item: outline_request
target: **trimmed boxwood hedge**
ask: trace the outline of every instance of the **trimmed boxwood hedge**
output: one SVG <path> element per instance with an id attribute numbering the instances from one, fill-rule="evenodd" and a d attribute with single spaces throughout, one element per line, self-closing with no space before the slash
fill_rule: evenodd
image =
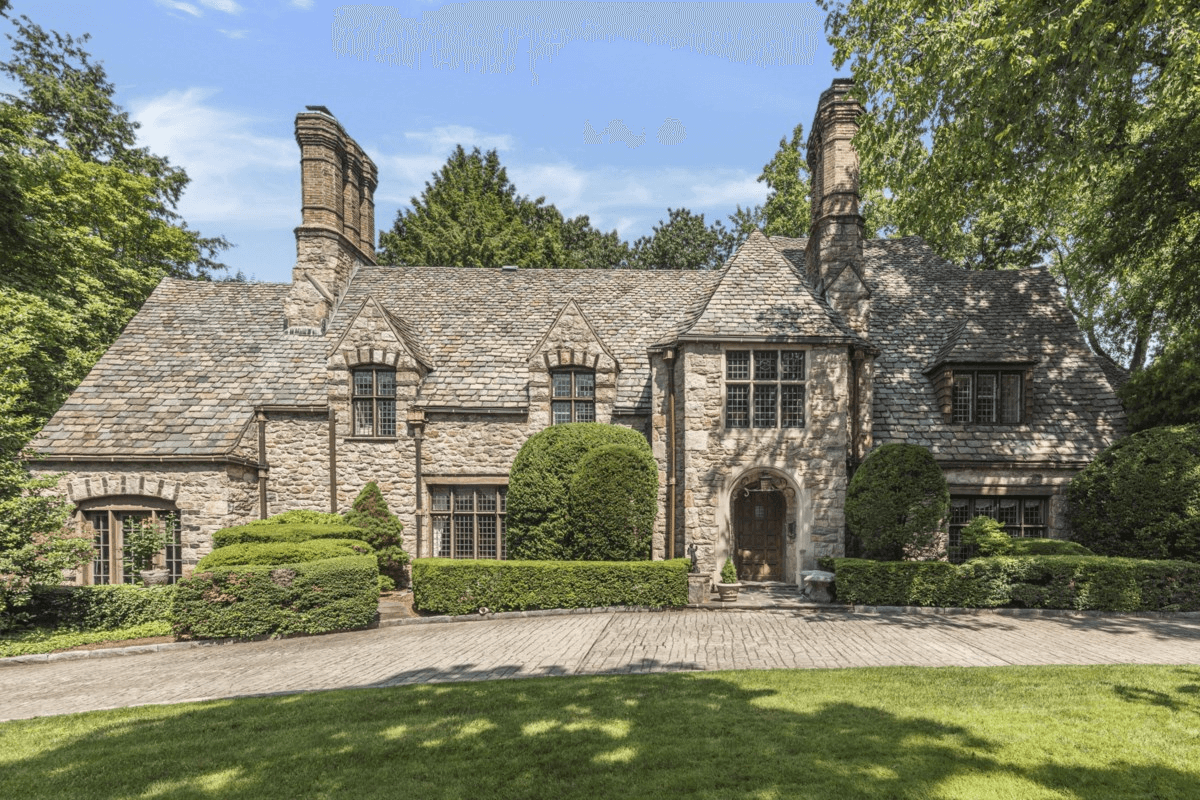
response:
<path id="1" fill-rule="evenodd" d="M 258 542 L 300 542 L 323 539 L 363 539 L 363 530 L 357 527 L 345 524 L 277 523 L 267 524 L 261 522 L 222 529 L 213 534 L 214 547 L 218 549 L 241 543 Z"/>
<path id="2" fill-rule="evenodd" d="M 373 553 L 372 548 L 364 541 L 352 539 L 320 539 L 300 542 L 253 542 L 236 544 L 220 547 L 204 557 L 197 564 L 197 572 L 221 567 L 241 565 L 282 565 L 308 562 L 351 555 L 363 555 Z"/>
<path id="3" fill-rule="evenodd" d="M 249 637 L 301 633 L 313 634 L 367 627 L 375 619 L 378 603 L 377 564 L 373 555 L 343 557 L 283 566 L 244 566 L 220 568 L 197 573 L 176 584 L 172 615 L 173 628 L 177 636 L 200 638 Z"/>
<path id="4" fill-rule="evenodd" d="M 129 585 L 95 585 L 91 586 L 34 586 L 31 607 L 33 625 L 82 630 L 107 630 L 129 627 L 169 619 L 174 590 L 173 586 L 140 587 Z"/>
<path id="5" fill-rule="evenodd" d="M 689 560 L 626 562 L 596 562 L 512 561 L 432 559 L 417 559 L 413 563 L 414 607 L 420 610 L 455 615 L 472 613 L 484 607 L 492 611 L 619 606 L 642 606 L 657 607 L 682 606 L 687 603 Z"/>
<path id="6" fill-rule="evenodd" d="M 1038 538 L 1013 538 L 1009 550 L 1004 555 L 1020 556 L 1039 555 L 1076 555 L 1081 556 L 1096 555 L 1091 550 L 1076 542 L 1058 539 Z"/>
<path id="7" fill-rule="evenodd" d="M 917 562 L 880 562 L 855 559 L 827 559 L 824 563 L 835 571 L 838 602 L 860 605 L 922 606 L 975 608 L 1004 607 L 1120 611 L 1200 611 L 1200 563 L 1086 556 L 1042 556 L 1002 556 L 974 559 L 958 566 L 941 561 Z"/>

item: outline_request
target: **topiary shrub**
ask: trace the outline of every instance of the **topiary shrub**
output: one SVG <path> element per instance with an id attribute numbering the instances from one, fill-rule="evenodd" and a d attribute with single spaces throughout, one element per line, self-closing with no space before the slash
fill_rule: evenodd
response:
<path id="1" fill-rule="evenodd" d="M 906 558 L 936 556 L 941 537 L 941 528 L 949 510 L 949 492 L 944 476 L 928 450 L 920 446 L 904 444 L 887 444 L 875 449 L 858 468 L 849 484 L 845 508 L 848 529 L 856 539 L 863 557 L 880 560 L 902 560 Z"/>
<path id="2" fill-rule="evenodd" d="M 345 515 L 345 522 L 364 531 L 362 538 L 374 549 L 378 563 L 380 575 L 395 585 L 407 585 L 405 569 L 411 558 L 402 547 L 403 525 L 396 516 L 389 511 L 386 501 L 376 483 L 372 481 L 365 485 L 354 502 L 352 510 Z"/>
<path id="3" fill-rule="evenodd" d="M 322 539 L 300 542 L 243 543 L 216 549 L 198 561 L 196 569 L 200 571 L 230 566 L 251 565 L 278 565 L 302 563 L 344 556 L 369 554 L 373 551 L 365 541 L 344 539 Z"/>
<path id="4" fill-rule="evenodd" d="M 618 561 L 649 560 L 651 555 L 651 541 L 658 508 L 658 481 L 657 466 L 649 447 L 643 438 L 641 447 L 619 444 L 606 445 L 590 451 L 581 459 L 571 481 L 569 499 L 570 548 L 574 558 L 581 560 Z"/>
<path id="5" fill-rule="evenodd" d="M 345 525 L 345 519 L 340 514 L 303 510 L 292 510 L 275 515 L 264 520 L 256 520 L 246 524 L 253 526 L 266 526 L 282 524 L 323 525 Z"/>
<path id="6" fill-rule="evenodd" d="M 252 523 L 216 531 L 213 535 L 214 547 L 218 549 L 241 543 L 260 542 L 300 542 L 324 539 L 364 539 L 365 534 L 362 529 L 344 523 L 339 525 L 286 523 L 258 524 Z"/>
<path id="7" fill-rule="evenodd" d="M 629 428 L 598 423 L 572 423 L 552 426 L 530 437 L 521 448 L 511 468 L 507 496 L 506 537 L 509 558 L 536 560 L 574 560 L 569 512 L 571 482 L 582 459 L 591 451 L 607 445 L 618 444 L 649 450 L 644 436 Z"/>
<path id="8" fill-rule="evenodd" d="M 1118 441 L 1104 451 L 1072 481 L 1068 489 L 1069 517 L 1072 528 L 1072 539 L 1101 555 L 1157 559 L 1180 559 L 1200 562 L 1200 424 L 1148 429 Z"/>
<path id="9" fill-rule="evenodd" d="M 1056 539 L 1033 538 L 1012 539 L 1008 555 L 1017 556 L 1056 555 L 1084 556 L 1095 555 L 1092 551 L 1076 542 Z"/>
<path id="10" fill-rule="evenodd" d="M 961 538 L 963 546 L 977 555 L 982 557 L 1009 554 L 1013 547 L 1013 539 L 1004 530 L 1004 523 L 986 516 L 977 516 L 968 523 L 961 531 Z"/>

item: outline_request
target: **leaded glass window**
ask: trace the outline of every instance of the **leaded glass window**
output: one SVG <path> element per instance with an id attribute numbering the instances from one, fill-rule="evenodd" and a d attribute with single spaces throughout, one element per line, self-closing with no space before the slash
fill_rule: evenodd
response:
<path id="1" fill-rule="evenodd" d="M 103 585 L 139 582 L 139 577 L 124 556 L 125 535 L 135 524 L 144 523 L 163 526 L 168 544 L 153 560 L 152 567 L 168 570 L 168 582 L 174 584 L 181 578 L 183 565 L 181 531 L 178 512 L 173 510 L 137 508 L 103 507 L 83 511 L 81 516 L 84 525 L 92 531 L 94 546 L 93 557 L 85 581 L 95 585 Z"/>
<path id="2" fill-rule="evenodd" d="M 504 542 L 506 505 L 505 500 L 506 487 L 493 485 L 475 486 L 436 486 L 430 490 L 433 549 L 435 557 L 466 559 L 502 559 L 507 556 Z"/>
<path id="3" fill-rule="evenodd" d="M 365 367 L 353 370 L 353 435 L 363 437 L 393 437 L 397 436 L 396 391 L 395 371 L 391 368 L 379 367 Z"/>
<path id="4" fill-rule="evenodd" d="M 551 373 L 552 402 L 551 400 L 552 424 L 562 424 L 572 422 L 592 422 L 596 421 L 595 408 L 595 372 L 582 370 L 559 370 Z"/>
<path id="5" fill-rule="evenodd" d="M 725 353 L 726 402 L 725 428 L 796 428 L 805 426 L 805 350 L 730 350 Z"/>
<path id="6" fill-rule="evenodd" d="M 1044 538 L 1047 534 L 1047 497 L 1018 497 L 1001 495 L 997 496 L 952 496 L 950 513 L 948 550 L 951 561 L 960 562 L 975 555 L 962 543 L 961 531 L 973 519 L 980 516 L 988 517 L 1004 523 L 1004 531 L 1014 538 Z"/>
<path id="7" fill-rule="evenodd" d="M 953 374 L 952 405 L 952 422 L 957 423 L 969 423 L 990 424 L 997 423 L 1014 424 L 1022 421 L 1023 394 L 1022 389 L 1023 375 L 1019 372 L 1007 372 L 964 370 L 955 370 Z"/>

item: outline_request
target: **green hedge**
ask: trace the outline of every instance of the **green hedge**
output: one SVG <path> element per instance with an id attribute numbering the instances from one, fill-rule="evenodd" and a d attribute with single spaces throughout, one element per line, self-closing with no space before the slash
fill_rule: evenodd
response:
<path id="1" fill-rule="evenodd" d="M 204 557 L 197 563 L 196 571 L 203 571 L 222 567 L 244 565 L 285 565 L 353 555 L 373 554 L 372 548 L 364 541 L 352 539 L 320 539 L 300 542 L 255 542 L 235 544 L 219 548 Z"/>
<path id="2" fill-rule="evenodd" d="M 246 525 L 233 527 L 220 530 L 213 534 L 214 547 L 218 549 L 236 544 L 255 542 L 299 542 L 323 539 L 362 539 L 364 533 L 360 528 L 349 525 L 294 523 L 274 524 L 253 523 Z"/>
<path id="3" fill-rule="evenodd" d="M 366 627 L 375 619 L 378 601 L 378 571 L 375 557 L 365 555 L 344 557 L 278 567 L 262 566 L 226 567 L 198 573 L 176 584 L 171 618 L 176 635 L 195 638 L 250 637 L 265 635 L 304 633 L 312 634 Z"/>
<path id="4" fill-rule="evenodd" d="M 101 630 L 123 628 L 169 619 L 174 586 L 139 587 L 128 585 L 98 585 L 94 586 L 33 586 L 32 612 L 34 625 L 80 630 Z"/>
<path id="5" fill-rule="evenodd" d="M 1091 550 L 1076 542 L 1058 539 L 1036 538 L 1014 538 L 1006 555 L 1019 556 L 1044 555 L 1071 555 L 1084 556 L 1095 555 Z"/>
<path id="6" fill-rule="evenodd" d="M 472 613 L 483 607 L 492 611 L 617 606 L 644 606 L 655 607 L 682 606 L 687 603 L 689 559 L 637 562 L 574 562 L 419 559 L 413 562 L 414 607 L 421 610 L 454 615 Z"/>
<path id="7" fill-rule="evenodd" d="M 1036 555 L 981 558 L 958 565 L 941 562 L 878 562 L 855 559 L 831 559 L 838 601 L 850 604 L 981 608 L 1004 607 L 1118 611 L 1200 611 L 1200 564 L 1191 562 L 1150 560 L 1088 556 Z"/>

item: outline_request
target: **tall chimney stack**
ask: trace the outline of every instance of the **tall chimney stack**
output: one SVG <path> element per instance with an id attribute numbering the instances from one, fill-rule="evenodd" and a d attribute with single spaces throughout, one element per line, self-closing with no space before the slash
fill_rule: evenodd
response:
<path id="1" fill-rule="evenodd" d="M 374 193 L 377 183 L 377 167 L 324 106 L 309 106 L 295 119 L 295 133 L 301 152 L 302 222 L 296 229 L 297 254 L 291 290 L 285 302 L 285 315 L 289 332 L 307 334 L 321 334 L 331 313 L 348 287 L 355 268 L 362 264 L 374 265 Z"/>

